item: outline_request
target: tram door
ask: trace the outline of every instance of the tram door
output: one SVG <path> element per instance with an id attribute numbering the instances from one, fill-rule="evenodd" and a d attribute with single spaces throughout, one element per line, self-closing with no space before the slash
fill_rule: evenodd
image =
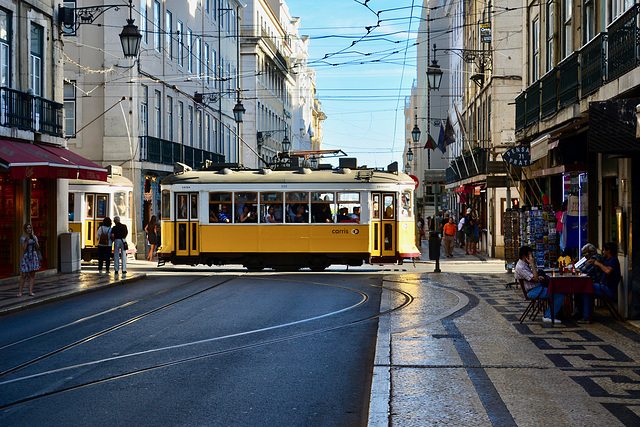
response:
<path id="1" fill-rule="evenodd" d="M 198 226 L 199 225 L 198 216 L 198 197 L 198 193 L 176 193 L 176 225 L 177 229 L 175 234 L 176 238 L 175 247 L 177 256 L 192 256 L 199 255 Z"/>
<path id="2" fill-rule="evenodd" d="M 381 256 L 382 252 L 382 231 L 381 212 L 380 208 L 381 204 L 381 199 L 382 197 L 380 193 L 371 193 L 372 200 L 371 201 L 372 208 L 371 215 L 371 239 L 372 245 L 371 256 L 376 257 Z"/>
<path id="3" fill-rule="evenodd" d="M 97 246 L 96 235 L 98 229 L 107 215 L 108 199 L 108 194 L 100 193 L 85 193 L 85 205 L 84 238 L 84 246 Z"/>
<path id="4" fill-rule="evenodd" d="M 395 193 L 382 193 L 382 209 L 381 216 L 382 214 L 381 247 L 381 256 L 389 256 L 396 257 L 396 220 L 397 216 L 396 201 L 396 197 Z"/>

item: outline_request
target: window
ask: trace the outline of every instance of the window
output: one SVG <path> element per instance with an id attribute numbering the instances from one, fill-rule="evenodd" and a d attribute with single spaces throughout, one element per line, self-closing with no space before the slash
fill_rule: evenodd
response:
<path id="1" fill-rule="evenodd" d="M 311 222 L 323 224 L 330 223 L 334 223 L 335 206 L 334 201 L 334 193 L 316 192 L 311 193 Z"/>
<path id="2" fill-rule="evenodd" d="M 130 218 L 129 206 L 130 206 L 129 198 L 127 196 L 127 192 L 123 191 L 115 191 L 114 194 L 114 216 L 119 216 L 124 219 L 125 218 Z M 131 197 L 131 193 L 129 191 L 129 197 Z"/>
<path id="3" fill-rule="evenodd" d="M 547 3 L 546 30 L 547 43 L 546 44 L 546 70 L 549 71 L 554 68 L 555 62 L 554 58 L 555 34 L 555 23 L 554 0 L 549 0 Z"/>
<path id="4" fill-rule="evenodd" d="M 385 194 L 383 197 L 383 218 L 384 220 L 391 219 L 395 219 L 395 207 L 394 196 Z"/>
<path id="5" fill-rule="evenodd" d="M 563 5 L 564 24 L 563 27 L 563 57 L 566 57 L 572 53 L 572 0 L 564 0 Z"/>
<path id="6" fill-rule="evenodd" d="M 213 81 L 214 88 L 218 88 L 218 73 L 216 59 L 216 51 L 212 49 L 212 65 L 213 75 L 214 83 Z"/>
<path id="7" fill-rule="evenodd" d="M 206 117 L 206 151 L 211 151 L 211 123 L 212 119 L 211 115 L 207 114 Z"/>
<path id="8" fill-rule="evenodd" d="M 336 219 L 338 223 L 343 222 L 360 222 L 360 194 L 356 192 L 342 192 L 338 194 L 338 213 Z"/>
<path id="9" fill-rule="evenodd" d="M 157 52 L 161 52 L 161 23 L 160 8 L 160 4 L 158 1 L 154 1 L 154 47 Z"/>
<path id="10" fill-rule="evenodd" d="M 156 90 L 155 93 L 155 110 L 156 132 L 156 138 L 162 138 L 162 118 L 161 107 L 162 97 L 161 92 Z"/>
<path id="11" fill-rule="evenodd" d="M 286 195 L 286 223 L 309 223 L 308 192 L 288 192 Z"/>
<path id="12" fill-rule="evenodd" d="M 205 13 L 209 14 L 210 10 L 210 1 L 212 0 L 204 0 Z"/>
<path id="13" fill-rule="evenodd" d="M 65 82 L 63 88 L 64 98 L 65 128 L 65 137 L 75 137 L 76 117 L 76 103 L 75 82 Z"/>
<path id="14" fill-rule="evenodd" d="M 260 195 L 260 208 L 261 212 L 260 219 L 261 223 L 283 223 L 283 194 L 279 192 L 262 192 Z"/>
<path id="15" fill-rule="evenodd" d="M 234 214 L 236 223 L 257 223 L 257 193 L 253 192 L 239 192 L 235 194 L 235 203 L 234 207 L 235 211 Z"/>
<path id="16" fill-rule="evenodd" d="M 197 147 L 201 149 L 203 148 L 202 143 L 202 132 L 203 128 L 202 119 L 202 110 L 198 109 L 196 109 L 196 127 L 198 135 L 197 136 Z"/>
<path id="17" fill-rule="evenodd" d="M 532 61 L 531 62 L 531 82 L 536 81 L 539 76 L 540 68 L 539 59 L 540 61 L 540 23 L 539 18 L 537 15 L 533 20 L 531 32 Z"/>
<path id="18" fill-rule="evenodd" d="M 140 7 L 140 31 L 143 37 L 142 36 L 142 40 L 146 45 L 148 42 L 147 19 L 147 0 L 141 0 Z"/>
<path id="19" fill-rule="evenodd" d="M 141 126 L 144 136 L 149 136 L 148 127 L 148 87 L 142 84 L 141 107 L 141 111 L 140 115 L 141 119 Z"/>
<path id="20" fill-rule="evenodd" d="M 594 4 L 594 0 L 584 0 L 584 6 L 583 11 L 584 15 L 583 19 L 584 19 L 583 44 L 585 44 L 593 38 L 595 34 L 595 25 Z"/>
<path id="21" fill-rule="evenodd" d="M 221 192 L 213 192 L 209 194 L 209 223 L 227 223 L 232 222 L 232 200 L 231 193 Z"/>
<path id="22" fill-rule="evenodd" d="M 31 22 L 30 60 L 30 84 L 35 96 L 42 96 L 42 82 L 44 43 L 43 37 L 44 33 L 43 27 Z"/>
<path id="23" fill-rule="evenodd" d="M 184 105 L 182 101 L 178 101 L 178 142 L 183 145 L 184 143 Z"/>
<path id="24" fill-rule="evenodd" d="M 173 59 L 172 52 L 172 15 L 170 11 L 166 11 L 165 22 L 165 29 L 166 33 L 165 38 L 166 50 L 166 54 L 169 59 Z"/>
<path id="25" fill-rule="evenodd" d="M 173 129 L 173 102 L 172 97 L 168 96 L 167 97 L 167 115 L 168 133 L 167 138 L 168 136 L 168 140 L 173 141 L 174 134 Z"/>
<path id="26" fill-rule="evenodd" d="M 201 46 L 201 42 L 199 37 L 195 37 L 194 44 L 194 52 L 195 70 L 195 74 L 199 77 L 197 78 L 201 78 L 202 74 L 202 69 Z"/>
<path id="27" fill-rule="evenodd" d="M 171 210 L 170 209 L 170 205 L 171 195 L 169 190 L 164 190 L 162 191 L 161 200 L 161 218 L 162 220 L 166 220 L 170 219 L 170 214 Z"/>
<path id="28" fill-rule="evenodd" d="M 188 28 L 186 38 L 187 38 L 186 42 L 187 42 L 187 69 L 190 73 L 191 72 L 193 71 L 192 64 L 192 33 L 191 29 Z"/>
<path id="29" fill-rule="evenodd" d="M 402 192 L 401 199 L 402 203 L 401 207 L 400 218 L 412 218 L 412 197 L 411 199 L 412 191 L 410 190 L 403 190 Z"/>
<path id="30" fill-rule="evenodd" d="M 209 45 L 206 43 L 204 43 L 204 50 L 203 54 L 204 70 L 205 84 L 209 84 L 211 83 L 210 74 L 210 69 L 209 54 L 210 50 L 209 49 Z"/>
<path id="31" fill-rule="evenodd" d="M 0 9 L 0 86 L 5 87 L 11 87 L 11 77 L 10 73 L 11 69 L 10 67 L 11 61 L 11 52 L 10 48 L 11 44 L 10 35 L 12 34 L 11 25 L 11 13 L 3 9 Z"/>
<path id="32" fill-rule="evenodd" d="M 178 45 L 177 47 L 178 51 L 177 52 L 177 56 L 178 64 L 181 66 L 185 65 L 184 64 L 184 59 L 183 28 L 183 24 L 181 21 L 177 21 L 177 41 Z"/>
<path id="33" fill-rule="evenodd" d="M 194 124 L 193 107 L 189 105 L 188 110 L 189 131 L 189 146 L 193 147 L 194 145 Z"/>

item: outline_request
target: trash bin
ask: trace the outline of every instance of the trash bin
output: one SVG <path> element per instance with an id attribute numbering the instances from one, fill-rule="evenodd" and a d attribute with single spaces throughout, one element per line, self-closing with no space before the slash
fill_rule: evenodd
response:
<path id="1" fill-rule="evenodd" d="M 437 232 L 431 231 L 429 235 L 429 260 L 439 260 L 440 256 L 441 239 Z"/>
<path id="2" fill-rule="evenodd" d="M 79 232 L 69 232 L 67 233 L 61 233 L 59 237 L 60 261 L 59 271 L 63 273 L 68 273 L 78 271 L 81 269 L 81 238 Z"/>

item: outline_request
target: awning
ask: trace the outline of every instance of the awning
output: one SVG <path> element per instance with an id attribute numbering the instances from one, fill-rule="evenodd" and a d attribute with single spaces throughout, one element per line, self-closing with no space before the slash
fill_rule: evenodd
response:
<path id="1" fill-rule="evenodd" d="M 96 164 L 62 147 L 47 146 L 42 144 L 34 144 L 5 140 L 0 140 L 0 165 L 8 169 L 11 178 L 16 179 L 30 178 L 77 179 L 79 175 L 83 179 L 87 179 L 103 181 L 107 181 L 107 171 Z"/>

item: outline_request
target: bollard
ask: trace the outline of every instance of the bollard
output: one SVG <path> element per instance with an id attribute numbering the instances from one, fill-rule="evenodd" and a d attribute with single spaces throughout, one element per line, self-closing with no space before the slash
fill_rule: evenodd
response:
<path id="1" fill-rule="evenodd" d="M 435 260 L 436 262 L 435 268 L 434 272 L 439 273 L 441 272 L 439 265 L 440 254 L 440 250 L 441 242 L 439 234 L 437 232 L 431 231 L 429 235 L 429 260 Z"/>

